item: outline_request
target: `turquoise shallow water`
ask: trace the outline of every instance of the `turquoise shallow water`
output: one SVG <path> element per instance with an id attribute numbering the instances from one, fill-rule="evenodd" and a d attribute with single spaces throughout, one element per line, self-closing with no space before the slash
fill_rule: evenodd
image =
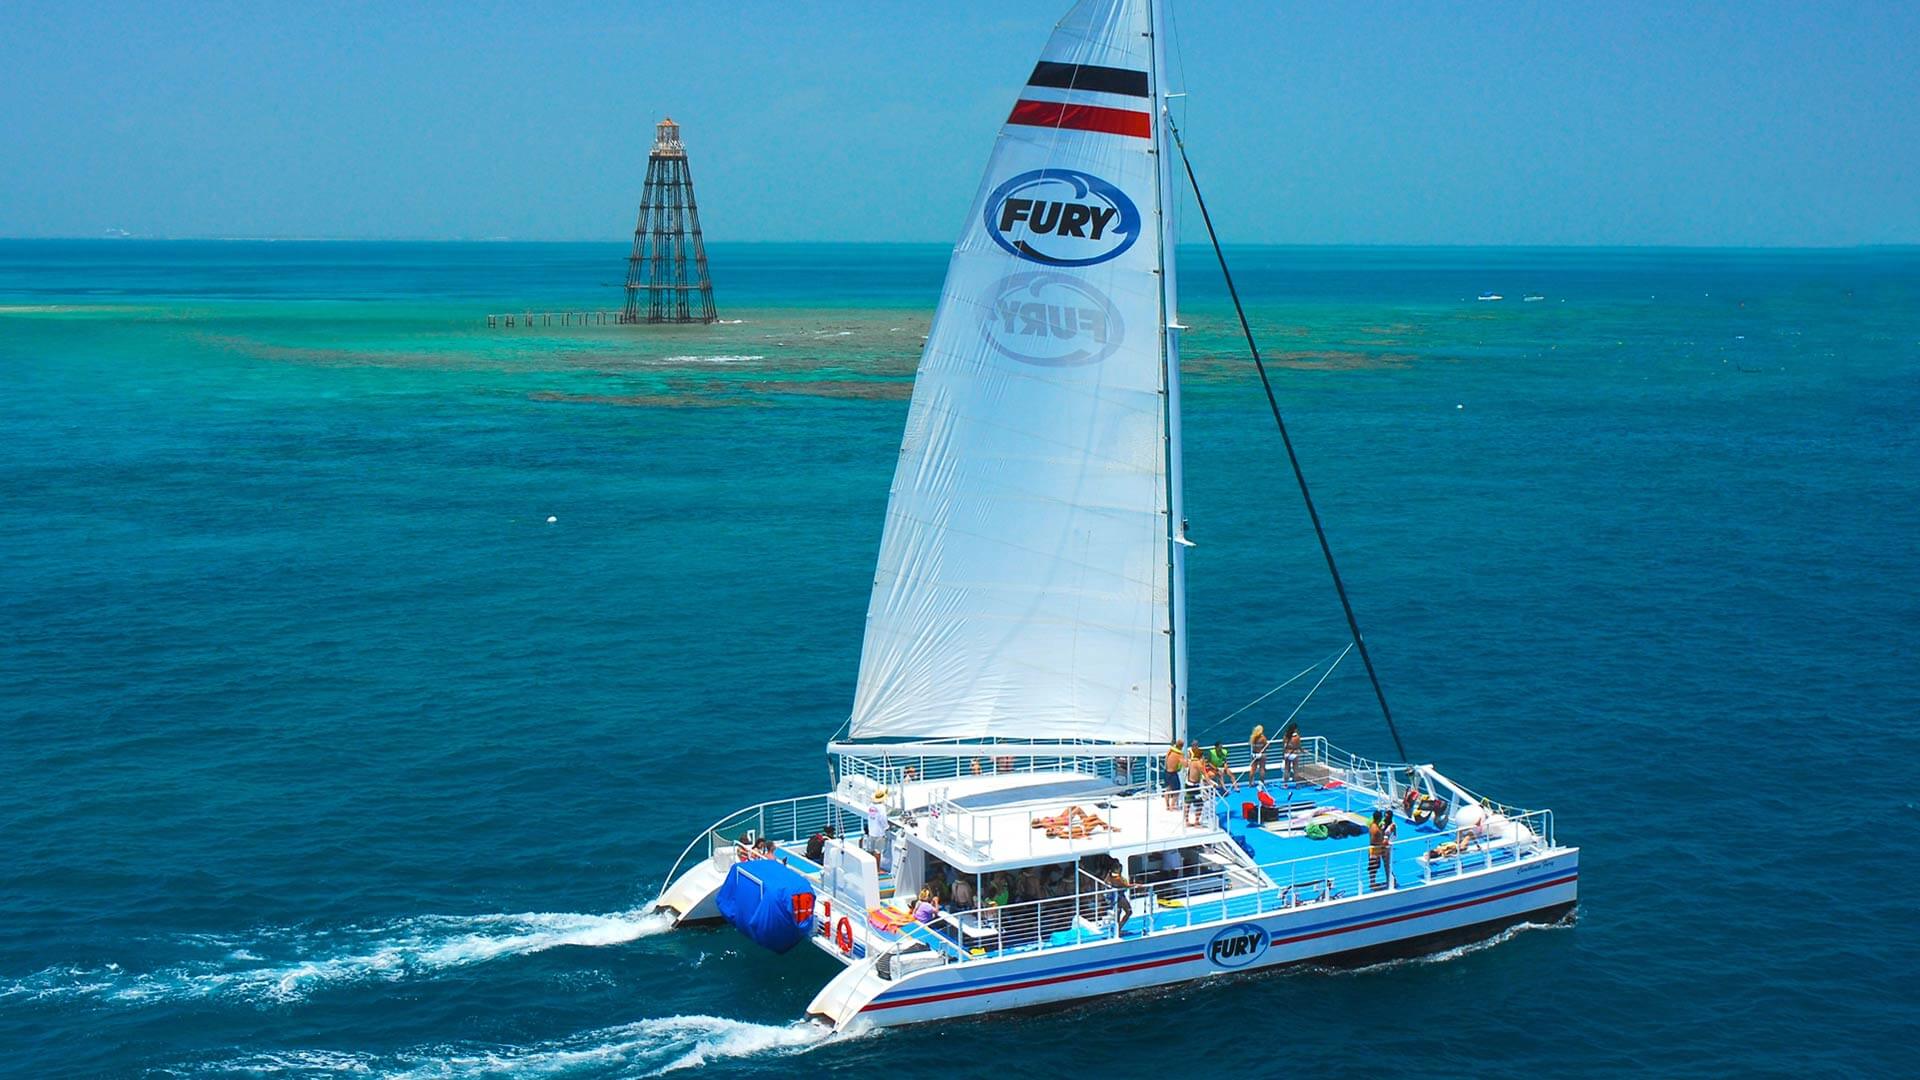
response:
<path id="1" fill-rule="evenodd" d="M 1226 980 L 1069 1010 L 824 1043 L 792 1021 L 831 965 L 807 953 L 765 956 L 728 931 L 665 934 L 640 911 L 689 837 L 735 806 L 821 786 L 821 744 L 845 716 L 905 391 L 943 270 L 942 248 L 716 247 L 720 327 L 486 329 L 485 311 L 609 306 L 622 270 L 618 245 L 0 243 L 0 1070 L 27 1075 L 641 1075 L 680 1065 L 741 1072 L 1223 1072 L 1892 1074 L 1908 1053 L 1916 1015 L 1914 722 L 1920 711 L 1920 253 L 1247 249 L 1234 254 L 1316 491 L 1412 751 L 1502 799 L 1556 808 L 1562 837 L 1584 847 L 1580 923 L 1437 959 L 1353 973 Z M 1193 697 L 1196 731 L 1346 641 L 1340 615 L 1214 278 L 1200 260 L 1186 267 Z M 1343 668 L 1310 707 L 1308 726 L 1361 753 L 1390 752 L 1360 671 Z"/>

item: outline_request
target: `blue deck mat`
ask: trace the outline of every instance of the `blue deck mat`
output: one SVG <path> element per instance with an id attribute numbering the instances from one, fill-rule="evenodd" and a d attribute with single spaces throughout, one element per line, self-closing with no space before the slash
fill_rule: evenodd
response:
<path id="1" fill-rule="evenodd" d="M 1123 787 L 1108 780 L 1097 778 L 1079 778 L 1043 784 L 990 791 L 953 799 L 953 805 L 963 809 L 981 809 L 1007 803 L 1062 798 L 1086 797 L 1119 793 Z"/>

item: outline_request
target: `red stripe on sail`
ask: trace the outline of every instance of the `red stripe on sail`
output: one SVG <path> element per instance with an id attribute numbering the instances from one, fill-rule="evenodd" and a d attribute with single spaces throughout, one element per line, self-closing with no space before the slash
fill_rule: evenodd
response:
<path id="1" fill-rule="evenodd" d="M 1007 123 L 1032 126 L 1064 128 L 1144 138 L 1151 138 L 1151 118 L 1148 113 L 1106 107 L 1023 100 L 1018 100 Z"/>

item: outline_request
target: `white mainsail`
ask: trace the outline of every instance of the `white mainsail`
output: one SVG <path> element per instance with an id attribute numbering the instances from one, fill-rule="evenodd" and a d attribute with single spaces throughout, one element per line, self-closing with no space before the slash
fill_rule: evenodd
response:
<path id="1" fill-rule="evenodd" d="M 868 615 L 850 735 L 865 738 L 1054 739 L 1160 744 L 1184 729 L 1184 584 L 1181 578 L 1177 349 L 1165 154 L 1159 39 L 1149 0 L 1086 0 L 1058 25 L 1002 131 L 955 251 L 918 373 L 896 471 Z"/>

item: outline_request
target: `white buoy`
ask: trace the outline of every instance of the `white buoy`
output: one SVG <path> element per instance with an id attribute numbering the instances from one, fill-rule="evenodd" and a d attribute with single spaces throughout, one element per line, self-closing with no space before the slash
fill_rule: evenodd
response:
<path id="1" fill-rule="evenodd" d="M 1456 404 L 1456 410 L 1464 410 L 1464 404 L 1462 403 L 1460 404 Z"/>
<path id="2" fill-rule="evenodd" d="M 546 520 L 548 524 L 552 524 L 557 523 L 557 516 L 553 516 L 549 515 Z"/>

